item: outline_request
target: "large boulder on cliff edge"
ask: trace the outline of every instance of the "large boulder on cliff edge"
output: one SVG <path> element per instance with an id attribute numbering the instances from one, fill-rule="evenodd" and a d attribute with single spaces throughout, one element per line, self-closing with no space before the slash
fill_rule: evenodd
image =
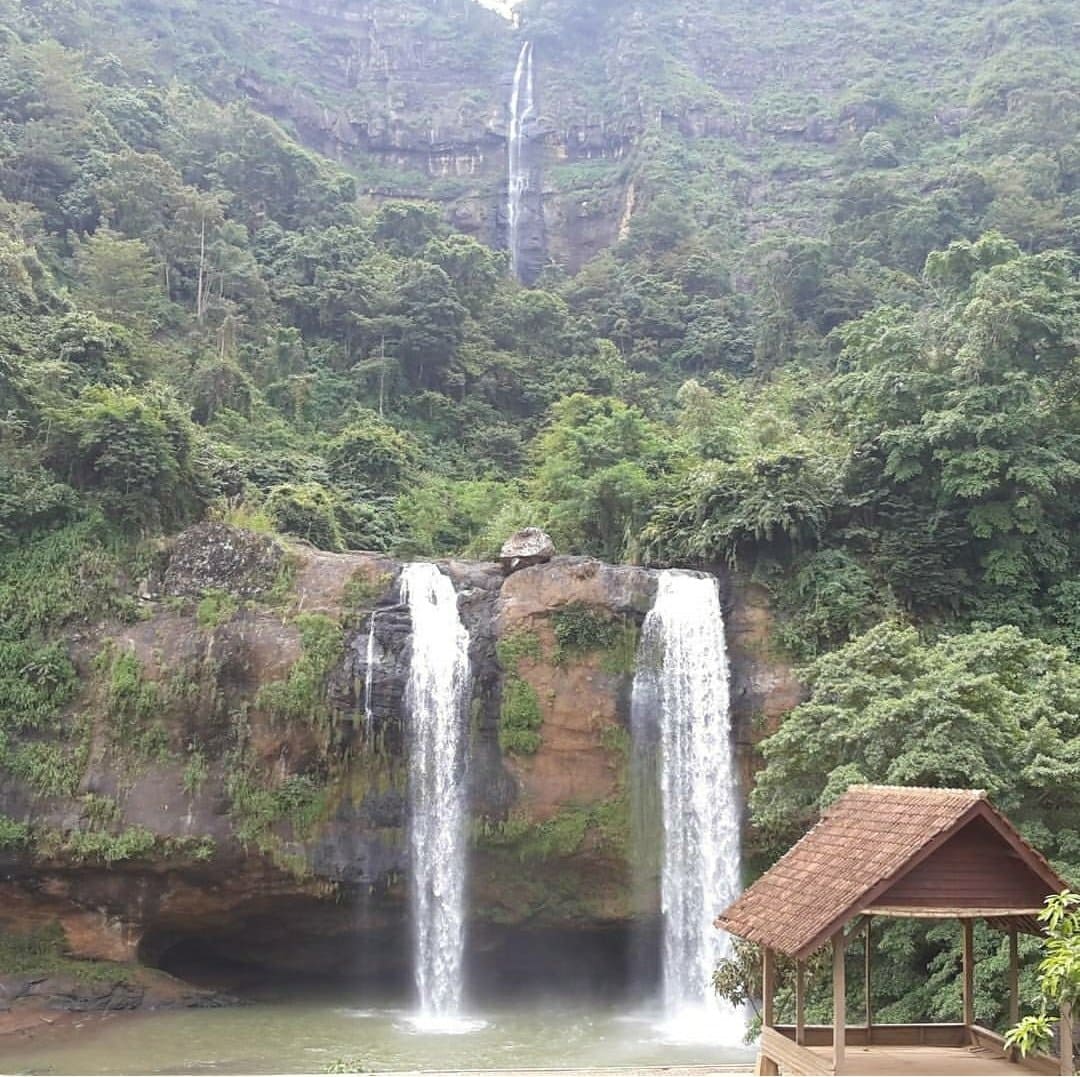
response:
<path id="1" fill-rule="evenodd" d="M 555 556 L 556 550 L 553 540 L 546 532 L 539 528 L 531 527 L 519 531 L 510 537 L 504 544 L 500 553 L 500 559 L 504 572 L 508 575 L 523 568 L 548 562 Z"/>

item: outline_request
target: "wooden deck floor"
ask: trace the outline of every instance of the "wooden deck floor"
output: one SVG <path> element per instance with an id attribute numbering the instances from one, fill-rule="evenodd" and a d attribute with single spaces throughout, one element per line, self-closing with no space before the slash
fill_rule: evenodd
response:
<path id="1" fill-rule="evenodd" d="M 842 1074 L 854 1077 L 996 1077 L 1000 1075 L 1016 1076 L 1034 1071 L 1021 1064 L 1011 1062 L 1001 1053 L 989 1047 L 942 1047 L 932 1046 L 886 1047 L 847 1047 Z M 829 1065 L 832 1059 L 831 1048 L 809 1048 Z"/>

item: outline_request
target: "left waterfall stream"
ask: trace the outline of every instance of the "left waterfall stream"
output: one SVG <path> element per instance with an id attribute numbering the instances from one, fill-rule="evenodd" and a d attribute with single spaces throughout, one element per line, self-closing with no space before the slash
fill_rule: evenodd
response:
<path id="1" fill-rule="evenodd" d="M 412 624 L 412 655 L 407 691 L 409 776 L 410 858 L 410 896 L 413 925 L 415 978 L 419 1009 L 414 1022 L 425 1031 L 464 1032 L 475 1026 L 462 1018 L 465 923 L 466 827 L 465 782 L 466 717 L 470 680 L 468 650 L 470 638 L 459 616 L 456 591 L 451 580 L 432 563 L 416 563 L 407 566 L 401 576 L 401 601 L 409 607 Z"/>

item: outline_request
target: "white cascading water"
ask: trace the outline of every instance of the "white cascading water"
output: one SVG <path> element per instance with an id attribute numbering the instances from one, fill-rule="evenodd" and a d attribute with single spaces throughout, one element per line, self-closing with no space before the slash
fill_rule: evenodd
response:
<path id="1" fill-rule="evenodd" d="M 369 739 L 373 733 L 374 723 L 374 714 L 372 704 L 373 683 L 376 666 L 376 627 L 377 611 L 371 611 L 365 659 L 364 710 L 365 732 Z"/>
<path id="2" fill-rule="evenodd" d="M 514 277 L 520 279 L 521 272 L 520 259 L 523 199 L 529 188 L 530 177 L 524 148 L 526 123 L 533 118 L 535 105 L 532 42 L 526 41 L 522 46 L 516 66 L 510 103 L 510 122 L 508 138 L 508 199 L 507 208 L 508 230 L 508 245 L 511 271 Z"/>
<path id="3" fill-rule="evenodd" d="M 412 628 L 412 659 L 407 691 L 409 727 L 409 791 L 411 826 L 411 893 L 415 948 L 415 976 L 420 1006 L 419 1023 L 430 1030 L 461 1031 L 456 1022 L 462 1003 L 466 834 L 464 793 L 466 710 L 469 683 L 468 634 L 459 617 L 457 597 L 451 580 L 433 564 L 419 563 L 406 566 L 401 577 L 401 597 L 410 609 Z"/>
<path id="4" fill-rule="evenodd" d="M 645 620 L 634 690 L 635 730 L 651 725 L 660 783 L 663 848 L 660 860 L 661 905 L 663 916 L 663 984 L 666 1031 L 673 1037 L 739 1045 L 744 1034 L 744 1015 L 716 999 L 711 983 L 716 963 L 730 951 L 730 938 L 712 926 L 716 916 L 738 895 L 740 883 L 740 823 L 729 709 L 729 674 L 723 617 L 716 579 L 675 571 L 661 573 L 655 604 Z"/>

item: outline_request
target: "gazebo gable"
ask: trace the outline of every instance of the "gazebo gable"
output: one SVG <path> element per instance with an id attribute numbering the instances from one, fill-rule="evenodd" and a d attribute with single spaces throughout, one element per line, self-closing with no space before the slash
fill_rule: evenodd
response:
<path id="1" fill-rule="evenodd" d="M 1004 829 L 995 823 L 1004 821 L 983 801 L 969 821 L 963 823 L 929 854 L 908 864 L 875 898 L 864 905 L 862 912 L 897 915 L 954 916 L 959 915 L 1006 916 L 1035 915 L 1047 897 L 1062 888 L 1062 882 L 1007 823 Z"/>

